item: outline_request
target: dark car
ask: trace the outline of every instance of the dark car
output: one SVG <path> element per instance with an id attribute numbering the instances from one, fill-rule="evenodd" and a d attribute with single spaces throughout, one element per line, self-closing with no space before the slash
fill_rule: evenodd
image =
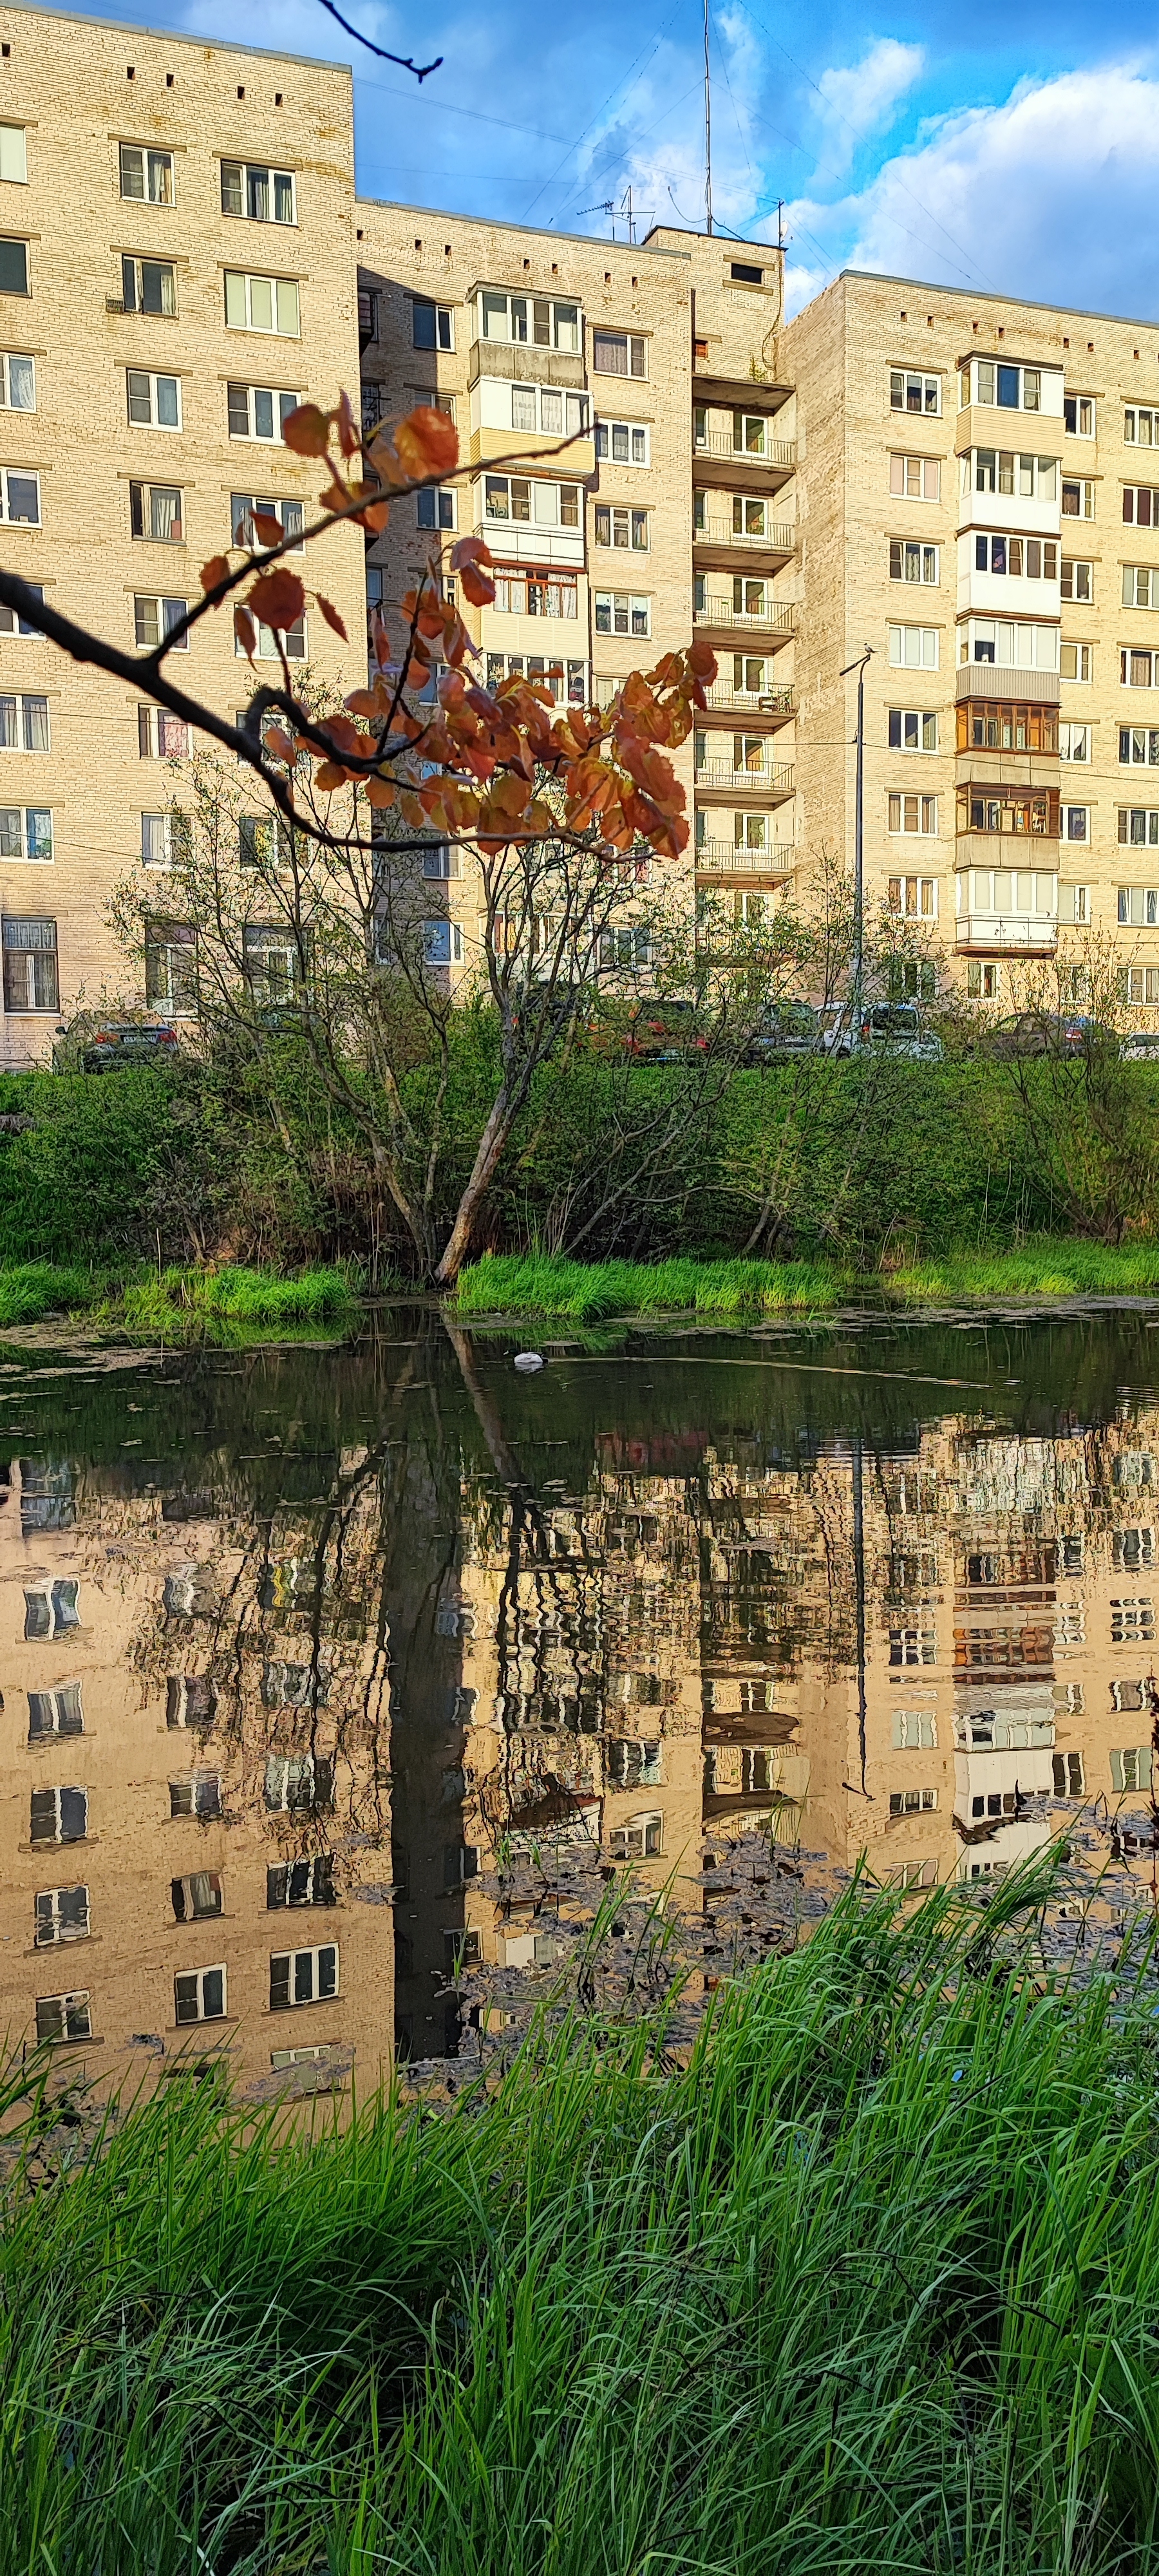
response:
<path id="1" fill-rule="evenodd" d="M 110 1020 L 96 1020 L 84 1028 L 58 1032 L 66 1041 L 65 1050 L 57 1050 L 58 1059 L 70 1051 L 67 1041 L 79 1042 L 79 1061 L 82 1071 L 99 1074 L 140 1063 L 155 1065 L 175 1060 L 179 1047 L 177 1032 L 170 1023 Z"/>
<path id="2" fill-rule="evenodd" d="M 1082 1013 L 1062 1014 L 1030 1009 L 1003 1019 L 980 1039 L 982 1052 L 998 1058 L 1009 1058 L 1052 1055 L 1074 1058 L 1103 1048 L 1118 1050 L 1119 1042 L 1114 1032 Z"/>
<path id="3" fill-rule="evenodd" d="M 706 1047 L 707 1042 L 701 1030 L 697 1005 L 689 1000 L 648 998 L 631 1004 L 624 1036 L 624 1051 L 638 1060 L 656 1063 L 682 1062 L 691 1054 Z"/>
<path id="4" fill-rule="evenodd" d="M 812 1005 L 801 1001 L 781 1001 L 768 1007 L 753 1030 L 747 1050 L 747 1063 L 753 1065 L 822 1051 L 823 1039 L 819 1014 Z"/>

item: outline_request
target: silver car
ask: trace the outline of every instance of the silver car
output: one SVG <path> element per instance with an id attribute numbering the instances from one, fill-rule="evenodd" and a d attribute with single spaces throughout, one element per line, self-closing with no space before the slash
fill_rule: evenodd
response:
<path id="1" fill-rule="evenodd" d="M 940 1062 L 945 1057 L 942 1041 L 937 1033 L 924 1025 L 917 1007 L 913 1002 L 878 1002 L 865 1006 L 848 1043 L 848 1052 L 883 1052 L 917 1061 Z"/>

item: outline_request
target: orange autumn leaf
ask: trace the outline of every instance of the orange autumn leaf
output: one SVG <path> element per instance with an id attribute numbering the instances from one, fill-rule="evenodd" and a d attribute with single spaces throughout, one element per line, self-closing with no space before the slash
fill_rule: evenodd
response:
<path id="1" fill-rule="evenodd" d="M 285 533 L 280 522 L 275 514 L 255 508 L 252 514 L 253 526 L 260 543 L 264 547 L 276 547 L 281 543 Z"/>
<path id="2" fill-rule="evenodd" d="M 239 604 L 234 610 L 233 617 L 235 637 L 248 658 L 252 661 L 257 641 L 257 632 L 255 622 L 248 608 Z"/>
<path id="3" fill-rule="evenodd" d="M 286 631 L 302 617 L 305 601 L 304 585 L 298 576 L 281 565 L 270 572 L 260 576 L 247 595 L 247 605 L 261 621 L 275 630 Z"/>
<path id="4" fill-rule="evenodd" d="M 307 457 L 323 457 L 328 447 L 330 424 L 329 417 L 316 404 L 306 403 L 295 407 L 287 416 L 282 427 L 283 442 L 295 453 Z"/>
<path id="5" fill-rule="evenodd" d="M 331 792 L 342 786 L 347 781 L 348 771 L 339 761 L 322 760 L 318 764 L 314 773 L 314 785 L 325 792 Z"/>
<path id="6" fill-rule="evenodd" d="M 344 641 L 348 640 L 347 630 L 343 620 L 336 609 L 322 594 L 314 593 L 318 608 L 329 627 Z"/>
<path id="7" fill-rule="evenodd" d="M 208 559 L 201 569 L 200 578 L 203 589 L 207 592 L 228 578 L 231 568 L 226 557 L 219 554 Z"/>
<path id="8" fill-rule="evenodd" d="M 689 649 L 686 657 L 690 672 L 697 678 L 710 685 L 716 679 L 718 667 L 716 654 L 706 643 L 696 642 Z"/>
<path id="9" fill-rule="evenodd" d="M 450 560 L 452 572 L 461 571 L 467 564 L 492 565 L 493 558 L 485 540 L 477 536 L 464 536 L 458 540 L 452 550 Z"/>
<path id="10" fill-rule="evenodd" d="M 295 744 L 293 738 L 280 728 L 272 727 L 264 734 L 264 748 L 270 756 L 288 766 L 292 765 L 295 759 Z"/>
<path id="11" fill-rule="evenodd" d="M 458 463 L 458 430 L 445 414 L 428 405 L 419 405 L 395 427 L 393 444 L 397 455 L 410 481 L 417 481 L 451 472 Z"/>
<path id="12" fill-rule="evenodd" d="M 349 396 L 343 391 L 340 396 L 335 417 L 340 451 L 345 459 L 351 459 L 358 451 L 362 442 Z"/>
<path id="13" fill-rule="evenodd" d="M 396 802 L 398 790 L 393 780 L 375 776 L 365 781 L 365 793 L 369 804 L 376 809 L 386 809 Z"/>

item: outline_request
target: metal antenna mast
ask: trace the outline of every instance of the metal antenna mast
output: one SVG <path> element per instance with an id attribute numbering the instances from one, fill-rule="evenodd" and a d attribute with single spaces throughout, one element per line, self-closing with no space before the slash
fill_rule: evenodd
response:
<path id="1" fill-rule="evenodd" d="M 709 0 L 704 0 L 705 123 L 705 186 L 706 232 L 711 236 L 713 232 L 711 156 L 711 107 L 709 29 Z"/>

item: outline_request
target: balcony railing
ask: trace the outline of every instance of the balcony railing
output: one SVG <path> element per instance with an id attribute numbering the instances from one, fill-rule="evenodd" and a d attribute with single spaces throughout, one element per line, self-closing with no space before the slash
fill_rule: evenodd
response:
<path id="1" fill-rule="evenodd" d="M 726 457 L 736 462 L 791 470 L 796 464 L 796 442 L 768 442 L 763 449 L 756 450 L 737 444 L 730 433 L 707 431 L 694 441 L 694 455 L 708 455 Z"/>
<path id="2" fill-rule="evenodd" d="M 795 714 L 795 692 L 790 686 L 759 692 L 744 692 L 725 682 L 717 682 L 705 693 L 708 709 L 740 714 L 773 715 L 787 718 Z"/>
<path id="3" fill-rule="evenodd" d="M 753 849 L 715 840 L 706 840 L 697 844 L 695 850 L 695 863 L 698 872 L 733 872 L 783 874 L 791 872 L 795 864 L 794 846 L 790 843 L 773 844 L 763 849 Z"/>
<path id="4" fill-rule="evenodd" d="M 735 607 L 732 601 L 719 598 L 706 598 L 704 605 L 693 609 L 694 625 L 756 629 L 790 635 L 794 630 L 794 610 L 790 607 L 769 604 L 761 608 Z"/>
<path id="5" fill-rule="evenodd" d="M 792 766 L 770 762 L 756 767 L 747 765 L 737 768 L 728 760 L 707 758 L 696 765 L 695 780 L 697 785 L 731 789 L 741 794 L 753 792 L 774 792 L 786 796 L 794 793 L 794 772 Z"/>
<path id="6" fill-rule="evenodd" d="M 1010 913 L 1004 914 L 974 912 L 959 914 L 956 919 L 955 936 L 957 948 L 986 947 L 1044 952 L 1053 951 L 1057 943 L 1058 919 L 1048 916 Z"/>
<path id="7" fill-rule="evenodd" d="M 793 553 L 796 542 L 795 528 L 789 523 L 771 525 L 763 532 L 736 531 L 730 520 L 720 518 L 693 527 L 693 542 L 737 549 L 741 552 L 770 552 Z"/>

